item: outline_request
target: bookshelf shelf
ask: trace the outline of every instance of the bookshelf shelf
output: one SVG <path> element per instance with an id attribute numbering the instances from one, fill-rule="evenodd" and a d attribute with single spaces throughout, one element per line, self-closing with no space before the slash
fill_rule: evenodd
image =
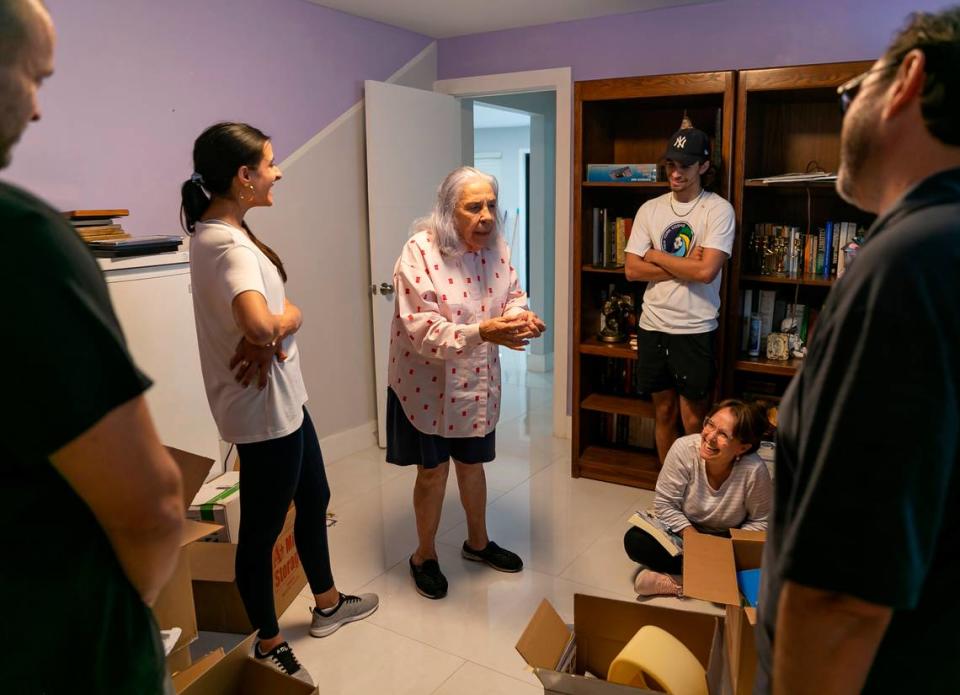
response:
<path id="1" fill-rule="evenodd" d="M 665 190 L 669 188 L 669 183 L 660 181 L 654 182 L 626 182 L 622 183 L 612 182 L 595 182 L 583 181 L 581 185 L 585 188 L 634 188 L 663 189 Z"/>
<path id="2" fill-rule="evenodd" d="M 581 409 L 606 413 L 649 418 L 654 418 L 654 409 L 651 401 L 639 398 L 598 394 L 590 394 L 580 404 Z"/>
<path id="3" fill-rule="evenodd" d="M 741 276 L 741 282 L 780 284 L 808 286 L 823 286 L 828 287 L 833 285 L 837 278 L 825 278 L 821 276 L 810 274 L 806 274 L 794 277 L 769 275 L 745 274 Z"/>
<path id="4" fill-rule="evenodd" d="M 630 347 L 629 343 L 607 343 L 595 338 L 587 338 L 580 343 L 580 353 L 585 354 L 610 358 L 633 359 L 637 359 L 637 355 L 636 350 Z"/>
<path id="5" fill-rule="evenodd" d="M 656 451 L 637 449 L 623 449 L 595 445 L 588 446 L 578 458 L 579 468 L 579 476 L 575 473 L 575 477 L 585 477 L 625 485 L 647 489 L 654 489 L 660 468 Z"/>
<path id="6" fill-rule="evenodd" d="M 586 264 L 582 266 L 582 271 L 590 273 L 602 273 L 623 276 L 625 271 L 623 266 L 613 268 L 609 268 L 591 265 L 592 264 Z"/>
<path id="7" fill-rule="evenodd" d="M 747 181 L 743 183 L 744 187 L 749 188 L 780 189 L 781 188 L 794 189 L 803 188 L 826 189 L 834 189 L 836 184 L 834 180 L 826 181 L 787 182 L 779 182 L 765 183 L 761 181 Z"/>
<path id="8" fill-rule="evenodd" d="M 786 361 L 778 360 L 771 360 L 761 357 L 751 357 L 744 355 L 740 355 L 736 361 L 734 366 L 737 371 L 785 377 L 790 377 L 794 376 L 802 364 L 803 360 L 799 358 L 792 358 Z"/>
<path id="9" fill-rule="evenodd" d="M 732 153 L 735 105 L 735 72 L 727 71 L 689 74 L 648 76 L 576 82 L 574 101 L 574 180 L 580 183 L 574 186 L 573 337 L 572 389 L 573 393 L 571 475 L 653 489 L 660 465 L 655 451 L 615 444 L 610 435 L 609 418 L 630 417 L 630 425 L 649 427 L 654 412 L 649 402 L 625 396 L 607 396 L 597 393 L 611 378 L 631 384 L 638 354 L 628 343 L 607 344 L 596 338 L 604 301 L 611 291 L 631 295 L 639 311 L 644 284 L 627 281 L 623 268 L 603 268 L 590 264 L 595 259 L 594 214 L 607 225 L 619 219 L 633 219 L 641 202 L 670 191 L 668 181 L 619 183 L 586 181 L 588 162 L 659 162 L 669 137 L 679 127 L 684 113 L 712 138 L 717 158 L 717 192 L 729 199 L 732 176 Z"/>

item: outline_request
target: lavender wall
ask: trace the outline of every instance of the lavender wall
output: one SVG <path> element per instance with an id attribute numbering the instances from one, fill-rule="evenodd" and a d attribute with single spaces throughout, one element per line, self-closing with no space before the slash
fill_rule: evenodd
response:
<path id="1" fill-rule="evenodd" d="M 716 2 L 439 40 L 439 79 L 557 67 L 572 66 L 574 80 L 681 72 L 791 65 L 876 58 L 909 12 L 916 10 L 935 10 L 948 6 L 944 0 L 883 0 L 876 2 L 838 2 L 834 0 L 723 0 Z"/>
<path id="2" fill-rule="evenodd" d="M 225 119 L 250 121 L 272 136 L 278 161 L 282 160 L 361 98 L 363 79 L 385 79 L 429 44 L 430 38 L 324 8 L 301 0 L 82 0 L 46 0 L 57 28 L 56 73 L 41 89 L 42 121 L 32 124 L 15 152 L 13 164 L 2 177 L 37 192 L 60 209 L 126 207 L 132 212 L 125 225 L 134 234 L 178 233 L 179 184 L 191 173 L 191 143 L 206 125 Z"/>

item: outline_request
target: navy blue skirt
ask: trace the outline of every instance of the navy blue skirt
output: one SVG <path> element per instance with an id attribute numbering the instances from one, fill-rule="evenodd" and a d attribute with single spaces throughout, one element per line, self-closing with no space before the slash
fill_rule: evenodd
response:
<path id="1" fill-rule="evenodd" d="M 386 424 L 387 430 L 387 447 L 386 462 L 402 466 L 415 465 L 430 469 L 434 468 L 452 458 L 459 463 L 485 463 L 495 459 L 495 430 L 483 437 L 450 438 L 422 433 L 411 424 L 403 409 L 399 399 L 392 388 L 388 388 Z"/>

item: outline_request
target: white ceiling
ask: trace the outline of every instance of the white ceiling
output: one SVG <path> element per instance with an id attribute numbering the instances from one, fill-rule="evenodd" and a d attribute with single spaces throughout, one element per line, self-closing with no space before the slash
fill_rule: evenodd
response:
<path id="1" fill-rule="evenodd" d="M 648 10 L 664 7 L 710 2 L 716 0 L 309 0 L 317 4 L 436 38 L 445 38 L 470 34 Z"/>
<path id="2" fill-rule="evenodd" d="M 530 127 L 530 116 L 525 113 L 483 104 L 478 102 L 474 102 L 474 129 L 492 128 Z"/>

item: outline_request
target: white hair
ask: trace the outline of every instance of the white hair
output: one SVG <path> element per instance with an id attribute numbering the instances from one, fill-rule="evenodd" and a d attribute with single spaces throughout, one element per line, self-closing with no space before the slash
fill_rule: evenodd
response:
<path id="1" fill-rule="evenodd" d="M 443 256 L 462 256 L 465 248 L 457 229 L 454 213 L 464 186 L 479 179 L 490 185 L 495 197 L 498 197 L 498 183 L 495 177 L 470 166 L 462 166 L 449 173 L 438 188 L 436 200 L 433 209 L 429 214 L 414 221 L 411 228 L 411 234 L 426 230 L 435 236 L 435 242 Z M 502 231 L 502 221 L 497 210 L 494 215 L 494 228 L 488 242 L 491 247 L 495 245 Z"/>

